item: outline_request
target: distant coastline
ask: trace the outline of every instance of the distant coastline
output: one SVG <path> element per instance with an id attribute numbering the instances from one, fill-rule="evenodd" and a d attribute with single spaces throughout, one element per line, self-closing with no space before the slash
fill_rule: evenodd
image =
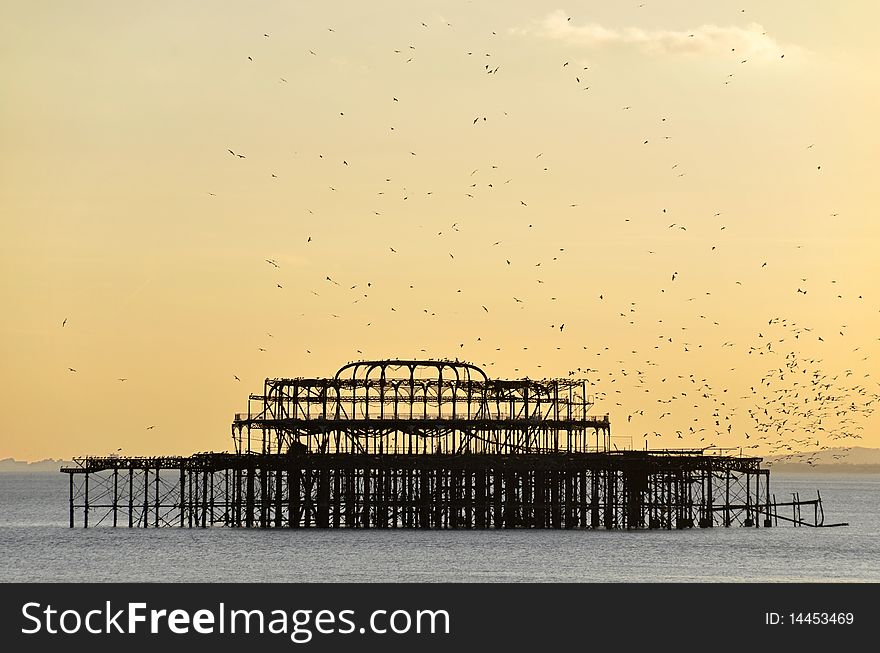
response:
<path id="1" fill-rule="evenodd" d="M 771 473 L 823 474 L 880 474 L 880 464 L 852 464 L 846 463 L 824 464 L 817 464 L 811 465 L 803 463 L 776 463 L 769 466 Z"/>
<path id="2" fill-rule="evenodd" d="M 11 458 L 0 459 L 0 472 L 58 472 L 61 467 L 73 465 L 72 461 L 60 459 L 47 459 L 31 462 L 25 461 L 21 461 Z"/>

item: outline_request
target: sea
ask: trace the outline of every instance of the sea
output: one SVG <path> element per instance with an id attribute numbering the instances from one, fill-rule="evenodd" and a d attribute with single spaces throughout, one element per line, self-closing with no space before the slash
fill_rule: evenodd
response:
<path id="1" fill-rule="evenodd" d="M 880 582 L 880 474 L 771 474 L 771 490 L 781 502 L 796 490 L 804 500 L 821 494 L 827 523 L 848 522 L 849 526 L 830 528 L 780 526 L 771 528 L 722 527 L 666 531 L 542 530 L 291 530 L 211 528 L 68 528 L 68 475 L 55 472 L 0 472 L 0 580 L 7 582 L 231 582 L 580 582 Z"/>

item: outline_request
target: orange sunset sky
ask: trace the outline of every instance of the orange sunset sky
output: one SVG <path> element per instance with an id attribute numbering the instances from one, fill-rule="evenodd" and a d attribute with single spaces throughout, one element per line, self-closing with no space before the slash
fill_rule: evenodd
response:
<path id="1" fill-rule="evenodd" d="M 879 3 L 798 1 L 494 2 L 18 2 L 0 5 L 0 301 L 0 409 L 3 415 L 0 457 L 34 459 L 91 454 L 179 454 L 231 448 L 229 423 L 267 376 L 330 376 L 347 361 L 363 358 L 458 358 L 475 363 L 497 378 L 589 378 L 597 414 L 608 413 L 622 447 L 741 446 L 758 455 L 831 446 L 880 446 L 877 406 L 880 321 L 880 183 Z"/>

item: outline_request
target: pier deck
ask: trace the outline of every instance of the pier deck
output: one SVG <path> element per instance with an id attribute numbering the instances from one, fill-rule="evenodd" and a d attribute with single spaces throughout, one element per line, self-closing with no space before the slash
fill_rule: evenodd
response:
<path id="1" fill-rule="evenodd" d="M 700 451 L 627 451 L 619 452 L 502 454 L 319 454 L 299 452 L 283 454 L 202 453 L 187 457 L 93 457 L 77 459 L 75 465 L 61 470 L 70 475 L 70 525 L 185 526 L 364 528 L 683 528 L 739 525 L 770 526 L 771 502 L 768 470 L 760 469 L 760 458 L 704 454 Z"/>

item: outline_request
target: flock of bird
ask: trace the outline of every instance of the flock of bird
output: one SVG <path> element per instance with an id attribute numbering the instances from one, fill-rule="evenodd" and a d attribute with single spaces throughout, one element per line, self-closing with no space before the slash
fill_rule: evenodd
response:
<path id="1" fill-rule="evenodd" d="M 541 152 L 525 152 L 517 166 L 484 161 L 450 175 L 459 185 L 432 189 L 425 178 L 419 188 L 375 172 L 373 205 L 364 209 L 374 218 L 441 195 L 461 209 L 444 221 L 406 226 L 420 238 L 402 238 L 389 228 L 379 264 L 400 270 L 396 287 L 363 267 L 286 274 L 285 247 L 304 255 L 313 247 L 315 260 L 327 261 L 334 251 L 311 230 L 319 217 L 312 208 L 299 207 L 303 216 L 300 242 L 274 245 L 276 252 L 253 260 L 270 274 L 265 277 L 278 293 L 297 293 L 289 311 L 308 321 L 341 320 L 356 332 L 387 324 L 411 325 L 421 319 L 439 318 L 431 294 L 446 293 L 442 306 L 454 305 L 461 324 L 486 324 L 482 334 L 462 326 L 453 352 L 422 346 L 420 356 L 468 357 L 489 370 L 500 360 L 514 361 L 526 351 L 557 352 L 568 364 L 567 376 L 588 378 L 597 411 L 611 412 L 635 446 L 714 449 L 741 448 L 813 464 L 817 452 L 861 438 L 880 397 L 880 385 L 864 369 L 836 371 L 839 364 L 821 351 L 832 335 L 845 340 L 845 326 L 833 335 L 785 317 L 770 317 L 764 327 L 743 339 L 744 329 L 727 330 L 715 296 L 763 282 L 732 280 L 728 287 L 693 291 L 700 281 L 684 266 L 668 263 L 661 255 L 668 243 L 698 233 L 711 255 L 718 255 L 737 218 L 713 209 L 700 224 L 692 224 L 669 206 L 658 206 L 653 215 L 616 218 L 615 229 L 628 228 L 657 236 L 650 248 L 639 253 L 646 272 L 637 280 L 638 292 L 652 291 L 662 299 L 643 300 L 637 292 L 627 298 L 593 283 L 575 293 L 558 282 L 565 270 L 590 268 L 589 253 L 575 251 L 563 229 L 551 248 L 535 237 L 531 260 L 522 260 L 521 248 L 505 248 L 507 241 L 528 242 L 532 234 L 547 227 L 544 214 L 587 211 L 588 199 L 573 196 L 549 207 L 524 192 L 532 183 L 508 172 L 512 167 L 538 178 L 553 175 L 553 162 Z M 475 248 L 487 274 L 497 280 L 493 293 L 476 297 L 466 284 L 446 282 L 438 256 L 450 267 L 473 257 Z M 524 321 L 545 321 L 545 335 L 519 348 L 493 346 L 498 340 L 492 329 L 509 331 L 512 311 Z M 451 22 L 420 22 L 414 26 L 413 42 L 389 47 L 390 66 L 418 66 L 418 31 L 442 27 L 454 39 Z M 510 218 L 495 238 L 472 244 L 484 231 L 479 213 L 467 206 L 476 200 L 503 205 Z M 481 59 L 473 65 L 473 75 L 491 76 L 486 83 L 509 73 L 511 66 L 478 48 L 462 49 L 463 59 Z M 280 172 L 250 155 L 246 144 L 217 145 L 230 164 L 262 169 L 264 177 L 277 180 Z M 576 302 L 609 322 L 622 336 L 614 343 L 594 342 L 582 311 L 569 312 Z M 425 293 L 419 284 L 404 277 L 413 260 L 431 262 L 441 289 Z M 591 67 L 566 59 L 557 66 L 582 92 L 591 90 Z M 347 155 L 334 164 L 328 193 L 346 193 L 343 170 L 370 165 Z M 672 139 L 673 115 L 657 115 L 655 132 L 637 137 L 642 147 Z M 828 293 L 801 279 L 791 291 L 797 296 L 825 292 L 830 300 L 862 301 L 862 291 Z M 460 125 L 462 130 L 478 130 L 509 114 L 479 110 Z M 392 140 L 401 129 L 385 124 L 389 149 L 415 162 L 421 154 Z M 666 166 L 672 183 L 688 174 L 683 163 L 670 160 Z M 751 274 L 771 274 L 772 259 L 750 261 Z M 403 89 L 387 97 L 396 117 L 406 104 Z M 240 56 L 256 68 L 265 62 L 255 41 L 253 50 Z M 356 336 L 352 336 L 350 358 L 366 357 Z M 317 165 L 329 166 L 324 152 L 303 153 Z M 303 57 L 315 59 L 332 56 L 317 49 L 303 48 Z M 531 287 L 511 286 L 512 273 L 530 280 Z M 257 354 L 273 350 L 266 339 L 253 348 Z M 273 81 L 285 85 L 296 78 L 293 71 Z M 376 351 L 375 358 L 397 357 L 400 351 Z M 735 366 L 718 371 L 715 360 L 733 361 Z M 634 105 L 620 102 L 615 110 L 632 114 Z M 210 189 L 211 202 L 222 201 L 222 191 Z M 524 367 L 511 368 L 524 376 L 537 370 Z M 326 107 L 344 120 L 347 110 Z M 733 52 L 731 62 L 749 63 Z M 262 32 L 259 39 L 272 40 L 271 32 Z M 805 142 L 804 151 L 813 151 L 814 144 Z M 231 381 L 242 382 L 237 374 L 230 372 Z M 263 338 L 275 338 L 263 329 Z"/>

